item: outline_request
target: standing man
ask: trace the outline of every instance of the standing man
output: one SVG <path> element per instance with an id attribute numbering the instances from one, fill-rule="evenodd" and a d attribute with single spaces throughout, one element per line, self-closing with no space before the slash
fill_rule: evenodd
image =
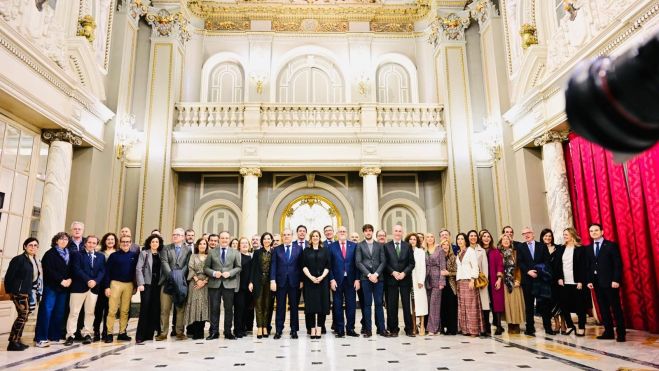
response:
<path id="1" fill-rule="evenodd" d="M 124 237 L 128 237 L 132 239 L 132 233 L 129 227 L 124 227 L 120 229 L 120 234 L 119 238 Z M 140 254 L 139 253 L 141 249 L 138 243 L 137 243 L 133 241 L 131 244 L 129 251 L 136 253 Z"/>
<path id="2" fill-rule="evenodd" d="M 219 339 L 219 328 L 220 306 L 222 300 L 224 304 L 224 337 L 228 340 L 233 340 L 237 338 L 232 334 L 233 308 L 234 295 L 239 289 L 240 282 L 241 262 L 240 254 L 237 250 L 230 248 L 229 244 L 231 238 L 229 232 L 224 231 L 219 234 L 219 247 L 210 251 L 206 260 L 204 271 L 209 278 L 208 288 L 210 312 L 210 326 L 209 335 L 206 340 Z"/>
<path id="3" fill-rule="evenodd" d="M 398 224 L 393 227 L 393 240 L 388 242 L 385 246 L 387 285 L 387 316 L 388 330 L 393 337 L 397 337 L 399 332 L 398 311 L 398 300 L 399 294 L 402 304 L 406 336 L 414 337 L 413 328 L 410 306 L 411 300 L 412 280 L 411 273 L 414 268 L 415 263 L 411 248 L 409 244 L 402 240 L 403 232 L 402 225 Z"/>
<path id="4" fill-rule="evenodd" d="M 106 319 L 106 324 L 107 334 L 104 340 L 105 343 L 113 343 L 113 338 L 114 324 L 118 310 L 120 315 L 119 332 L 117 338 L 118 341 L 131 341 L 131 339 L 127 334 L 127 326 L 129 317 L 131 298 L 135 289 L 134 285 L 135 279 L 138 254 L 130 251 L 130 247 L 132 243 L 132 239 L 128 237 L 121 237 L 118 251 L 111 254 L 106 263 L 105 268 L 106 272 L 103 279 L 103 286 L 105 289 L 105 294 L 109 299 L 109 307 Z"/>
<path id="5" fill-rule="evenodd" d="M 388 337 L 384 323 L 384 312 L 382 304 L 383 296 L 383 274 L 385 266 L 385 257 L 384 246 L 378 242 L 373 240 L 373 226 L 369 224 L 365 224 L 362 229 L 364 236 L 364 240 L 357 244 L 355 262 L 357 268 L 361 274 L 361 290 L 363 294 L 362 323 L 363 321 L 363 336 L 367 338 L 372 336 L 371 306 L 375 302 L 375 320 L 377 333 L 382 336 Z"/>
<path id="6" fill-rule="evenodd" d="M 220 242 L 219 235 L 213 233 L 209 235 L 208 240 L 209 249 L 212 250 L 213 250 L 219 246 L 219 240 Z"/>
<path id="7" fill-rule="evenodd" d="M 76 253 L 83 251 L 85 248 L 84 227 L 85 228 L 83 223 L 78 221 L 74 221 L 70 227 L 71 234 L 71 238 L 68 246 L 69 252 Z"/>
<path id="8" fill-rule="evenodd" d="M 355 325 L 356 303 L 356 292 L 360 286 L 359 276 L 355 264 L 355 257 L 356 243 L 347 240 L 348 234 L 347 229 L 343 226 L 339 226 L 337 234 L 339 239 L 330 246 L 331 269 L 329 274 L 331 291 L 334 291 L 333 298 L 333 308 L 337 322 L 335 324 L 336 337 L 343 337 L 347 334 L 348 336 L 355 337 L 360 336 L 354 331 Z M 344 302 L 345 304 L 345 318 L 344 315 Z"/>
<path id="9" fill-rule="evenodd" d="M 297 332 L 299 328 L 298 291 L 302 287 L 301 276 L 302 248 L 298 246 L 294 247 L 292 243 L 292 233 L 290 229 L 286 229 L 283 233 L 283 244 L 275 247 L 272 256 L 270 274 L 270 290 L 276 292 L 277 307 L 276 314 L 276 331 L 274 339 L 281 339 L 286 313 L 286 301 L 287 297 L 290 308 L 290 317 L 291 339 L 298 339 Z"/>
<path id="10" fill-rule="evenodd" d="M 445 239 L 450 243 L 452 249 L 454 254 L 457 256 L 459 252 L 459 248 L 456 244 L 455 245 L 451 239 L 451 235 L 449 230 L 445 228 L 442 228 L 439 233 L 439 242 L 440 242 Z"/>
<path id="11" fill-rule="evenodd" d="M 83 339 L 83 344 L 90 344 L 92 341 L 94 314 L 96 302 L 105 272 L 105 255 L 95 251 L 98 244 L 98 238 L 93 235 L 89 235 L 86 240 L 83 252 L 71 255 L 71 267 L 72 283 L 70 287 L 71 295 L 70 293 L 69 304 L 70 310 L 67 322 L 67 333 L 65 345 L 69 346 L 73 344 L 80 311 L 84 306 L 84 326 L 81 332 Z"/>
<path id="12" fill-rule="evenodd" d="M 273 245 L 271 246 L 275 247 L 280 245 L 282 239 L 280 234 L 274 234 L 273 237 Z"/>
<path id="13" fill-rule="evenodd" d="M 524 227 L 521 232 L 526 242 L 517 248 L 518 254 L 518 262 L 522 275 L 522 279 L 521 284 L 523 292 L 525 303 L 526 324 L 525 335 L 530 336 L 535 336 L 534 318 L 535 306 L 535 301 L 538 300 L 538 308 L 542 317 L 544 330 L 546 334 L 551 335 L 555 334 L 551 327 L 551 315 L 543 302 L 543 298 L 534 296 L 533 291 L 533 286 L 541 284 L 537 267 L 540 264 L 548 265 L 550 257 L 548 249 L 544 243 L 534 240 L 534 231 L 529 227 Z"/>
<path id="14" fill-rule="evenodd" d="M 177 228 L 173 231 L 172 238 L 172 243 L 165 246 L 160 253 L 161 263 L 161 276 L 159 282 L 162 288 L 160 297 L 161 307 L 161 324 L 162 334 L 156 337 L 157 341 L 167 340 L 167 331 L 169 327 L 169 318 L 173 303 L 176 308 L 176 338 L 179 340 L 187 340 L 184 330 L 185 302 L 181 303 L 180 301 L 175 302 L 178 296 L 173 293 L 179 290 L 181 284 L 187 285 L 188 264 L 192 252 L 184 243 L 184 239 L 185 231 L 181 228 Z M 174 291 L 167 291 L 168 287 L 172 287 Z"/>
<path id="15" fill-rule="evenodd" d="M 351 232 L 349 237 L 350 241 L 355 242 L 353 243 L 358 243 L 360 238 L 358 233 L 356 232 Z"/>
<path id="16" fill-rule="evenodd" d="M 293 247 L 299 247 L 303 250 L 310 245 L 306 240 L 307 228 L 303 225 L 299 225 L 296 230 L 297 239 L 292 243 Z M 307 330 L 307 334 L 310 335 L 311 333 L 311 329 L 315 324 L 311 323 L 311 319 L 305 315 L 305 325 Z M 303 300 L 303 294 L 301 288 L 298 291 L 298 300 L 301 301 Z M 321 324 L 321 327 L 324 327 L 324 324 Z"/>
<path id="17" fill-rule="evenodd" d="M 185 244 L 192 252 L 194 249 L 195 235 L 195 231 L 192 229 L 189 229 L 185 230 Z"/>
<path id="18" fill-rule="evenodd" d="M 251 251 L 249 252 L 253 253 L 256 249 L 257 250 L 261 247 L 260 244 L 260 235 L 256 234 L 252 236 L 251 241 Z"/>
<path id="19" fill-rule="evenodd" d="M 384 246 L 385 245 L 387 241 L 386 240 L 387 235 L 386 231 L 382 230 L 378 230 L 376 233 L 376 241 Z"/>
<path id="20" fill-rule="evenodd" d="M 622 262 L 618 245 L 611 241 L 603 238 L 603 230 L 600 224 L 594 223 L 589 226 L 589 233 L 593 243 L 585 247 L 586 248 L 589 266 L 588 273 L 587 285 L 589 289 L 594 289 L 595 291 L 603 323 L 605 330 L 603 334 L 598 336 L 597 339 L 614 339 L 614 331 L 611 312 L 613 312 L 616 322 L 617 342 L 626 342 L 626 334 L 625 321 L 622 309 L 619 292 L 622 276 Z"/>
<path id="21" fill-rule="evenodd" d="M 329 247 L 334 241 L 334 235 L 335 233 L 333 227 L 334 226 L 328 225 L 323 228 L 323 233 L 326 239 L 323 242 L 323 247 L 325 248 L 329 248 Z"/>

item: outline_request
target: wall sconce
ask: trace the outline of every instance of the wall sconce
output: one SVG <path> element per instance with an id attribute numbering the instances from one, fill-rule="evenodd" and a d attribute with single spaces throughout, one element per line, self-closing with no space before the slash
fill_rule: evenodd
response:
<path id="1" fill-rule="evenodd" d="M 361 96 L 365 96 L 367 94 L 369 85 L 370 78 L 364 74 L 363 74 L 359 77 L 358 82 L 358 91 Z"/>
<path id="2" fill-rule="evenodd" d="M 141 133 L 135 129 L 135 115 L 132 114 L 127 116 L 122 120 L 118 122 L 115 131 L 117 139 L 116 156 L 117 159 L 121 160 L 125 159 L 126 153 L 131 147 L 141 139 Z"/>
<path id="3" fill-rule="evenodd" d="M 252 73 L 251 78 L 254 82 L 256 89 L 257 94 L 260 95 L 263 93 L 263 89 L 264 85 L 267 80 L 267 77 L 262 75 L 253 74 Z"/>

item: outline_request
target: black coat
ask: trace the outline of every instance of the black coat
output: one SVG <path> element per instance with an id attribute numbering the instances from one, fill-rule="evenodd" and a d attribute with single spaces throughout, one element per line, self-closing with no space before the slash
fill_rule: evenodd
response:
<path id="1" fill-rule="evenodd" d="M 573 275 L 575 283 L 581 283 L 585 286 L 587 282 L 587 274 L 588 265 L 586 253 L 586 249 L 583 247 L 575 247 L 573 255 Z M 562 261 L 563 255 L 566 249 L 564 245 L 559 248 L 557 246 L 556 259 L 558 263 L 555 267 L 555 272 L 554 276 L 555 280 L 564 279 L 564 271 Z"/>
<path id="2" fill-rule="evenodd" d="M 48 287 L 58 292 L 68 291 L 69 289 L 62 286 L 60 281 L 71 278 L 70 270 L 71 262 L 73 258 L 71 253 L 69 251 L 69 262 L 67 263 L 61 256 L 56 247 L 52 246 L 49 250 L 48 249 L 42 258 L 43 275 L 44 287 Z"/>
<path id="3" fill-rule="evenodd" d="M 4 280 L 5 289 L 6 293 L 15 295 L 20 294 L 28 294 L 32 291 L 33 273 L 33 266 L 28 256 L 24 253 L 16 256 L 12 258 L 7 269 Z"/>
<path id="4" fill-rule="evenodd" d="M 241 268 L 240 277 L 239 290 L 248 290 L 248 286 L 250 281 L 251 270 L 251 266 L 253 258 L 249 255 L 245 255 L 241 253 Z"/>
<path id="5" fill-rule="evenodd" d="M 393 240 L 385 243 L 385 250 L 386 264 L 385 268 L 386 276 L 386 284 L 389 286 L 405 286 L 412 287 L 412 279 L 411 275 L 415 265 L 414 257 L 411 249 L 409 243 L 401 240 L 400 251 L 400 255 L 397 256 Z M 391 274 L 395 271 L 405 273 L 405 278 L 400 281 L 396 280 Z"/>
<path id="6" fill-rule="evenodd" d="M 534 279 L 528 275 L 529 270 L 534 270 L 537 264 L 548 264 L 550 259 L 550 254 L 545 244 L 535 240 L 534 256 L 532 257 L 527 244 L 525 243 L 517 247 L 517 252 L 518 264 L 520 268 L 522 276 L 522 285 L 532 283 Z"/>
<path id="7" fill-rule="evenodd" d="M 263 272 L 261 260 L 266 252 L 265 248 L 261 248 L 254 251 L 251 262 L 251 266 L 249 282 L 253 283 L 253 296 L 258 297 L 262 289 L 262 278 L 265 273 L 266 281 L 269 282 L 270 280 L 270 275 L 269 273 L 270 265 L 268 265 L 268 270 L 267 272 Z M 271 246 L 270 251 L 270 255 L 275 250 Z M 269 286 L 264 289 L 270 290 Z M 243 269 L 240 273 L 247 270 Z"/>
<path id="8" fill-rule="evenodd" d="M 604 239 L 601 245 L 599 255 L 595 258 L 594 243 L 589 245 L 585 246 L 588 265 L 588 274 L 587 283 L 595 283 L 595 272 L 597 272 L 597 283 L 602 287 L 611 287 L 612 282 L 621 283 L 622 277 L 622 262 L 618 245 L 617 243 Z"/>

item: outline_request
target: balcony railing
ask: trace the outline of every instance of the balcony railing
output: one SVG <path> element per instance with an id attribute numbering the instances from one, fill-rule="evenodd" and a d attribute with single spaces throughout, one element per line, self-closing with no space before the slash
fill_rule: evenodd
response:
<path id="1" fill-rule="evenodd" d="M 361 107 L 357 105 L 297 105 L 275 104 L 262 105 L 260 111 L 262 128 L 356 128 L 360 126 L 361 112 Z"/>
<path id="2" fill-rule="evenodd" d="M 187 128 L 241 128 L 244 124 L 244 117 L 245 105 L 224 105 L 201 103 L 181 103 L 176 106 L 178 114 L 175 126 L 182 129 Z"/>

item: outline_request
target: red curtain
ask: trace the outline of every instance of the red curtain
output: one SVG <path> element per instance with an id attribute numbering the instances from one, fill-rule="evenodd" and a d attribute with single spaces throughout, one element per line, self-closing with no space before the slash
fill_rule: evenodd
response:
<path id="1" fill-rule="evenodd" d="M 589 244 L 588 224 L 599 223 L 603 226 L 605 238 L 616 241 L 620 247 L 623 265 L 623 278 L 621 294 L 627 325 L 632 328 L 659 333 L 659 193 L 656 186 L 659 181 L 659 145 L 623 164 L 614 163 L 612 153 L 572 133 L 564 147 L 570 192 L 576 229 L 585 244 Z"/>

